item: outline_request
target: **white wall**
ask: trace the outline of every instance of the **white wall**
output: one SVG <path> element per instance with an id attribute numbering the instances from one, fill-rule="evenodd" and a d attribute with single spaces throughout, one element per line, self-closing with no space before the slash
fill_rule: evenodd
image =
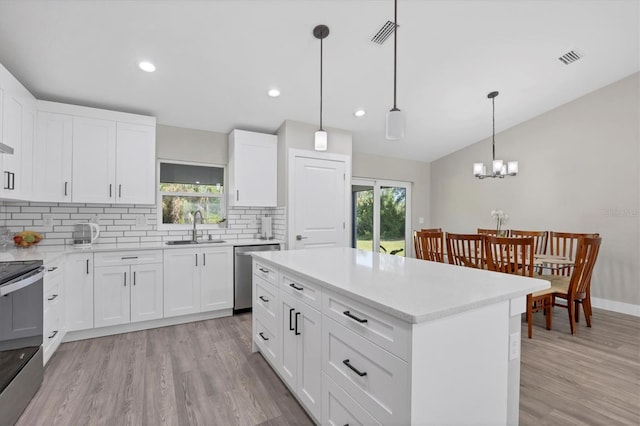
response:
<path id="1" fill-rule="evenodd" d="M 640 72 L 628 77 L 496 135 L 496 158 L 519 161 L 520 174 L 514 178 L 477 180 L 472 174 L 472 163 L 478 161 L 490 162 L 491 156 L 491 140 L 487 139 L 431 163 L 431 226 L 440 226 L 451 232 L 474 232 L 477 227 L 494 227 L 489 211 L 500 208 L 511 216 L 505 228 L 575 232 L 599 232 L 603 240 L 592 283 L 592 296 L 623 304 L 640 305 L 640 236 L 639 232 L 640 168 Z"/>
<path id="2" fill-rule="evenodd" d="M 429 178 L 430 164 L 423 162 L 385 157 L 358 152 L 354 152 L 352 160 L 352 176 L 357 177 L 394 180 L 412 182 L 412 205 L 411 214 L 413 230 L 427 227 L 430 221 L 429 216 L 429 197 L 430 193 Z M 420 216 L 424 218 L 424 223 L 420 225 L 419 220 Z"/>

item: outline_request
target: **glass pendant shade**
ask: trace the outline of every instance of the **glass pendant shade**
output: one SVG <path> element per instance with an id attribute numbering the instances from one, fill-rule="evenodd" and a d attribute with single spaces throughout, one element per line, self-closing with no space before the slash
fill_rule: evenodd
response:
<path id="1" fill-rule="evenodd" d="M 386 139 L 391 140 L 398 140 L 403 138 L 405 134 L 405 120 L 404 113 L 398 109 L 392 109 L 387 113 L 386 118 Z"/>
<path id="2" fill-rule="evenodd" d="M 503 160 L 493 160 L 493 173 L 496 174 L 502 174 L 504 166 L 504 164 Z"/>
<path id="3" fill-rule="evenodd" d="M 507 163 L 507 173 L 512 176 L 517 174 L 518 172 L 518 162 L 516 161 L 511 161 Z"/>
<path id="4" fill-rule="evenodd" d="M 474 163 L 473 166 L 473 170 L 474 176 L 478 176 L 485 175 L 486 173 L 486 168 L 484 164 L 482 163 Z"/>
<path id="5" fill-rule="evenodd" d="M 316 151 L 326 151 L 327 149 L 328 144 L 327 142 L 328 138 L 327 136 L 327 132 L 323 130 L 319 130 L 315 132 L 315 142 L 314 147 Z"/>

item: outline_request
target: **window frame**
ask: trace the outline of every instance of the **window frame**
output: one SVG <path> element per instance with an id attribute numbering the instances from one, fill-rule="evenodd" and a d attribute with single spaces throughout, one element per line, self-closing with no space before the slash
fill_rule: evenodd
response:
<path id="1" fill-rule="evenodd" d="M 205 163 L 166 159 L 158 159 L 156 167 L 156 217 L 157 229 L 166 231 L 189 230 L 193 230 L 193 224 L 164 224 L 162 221 L 163 216 L 162 207 L 162 195 L 185 196 L 195 196 L 220 199 L 220 207 L 223 219 L 226 219 L 228 206 L 227 203 L 227 192 L 226 192 L 228 180 L 227 169 L 226 165 L 213 163 Z M 223 191 L 221 194 L 207 193 L 169 192 L 160 191 L 160 168 L 162 163 L 221 168 L 223 169 Z M 202 224 L 198 223 L 197 228 L 200 230 L 209 230 L 222 229 L 227 227 L 226 221 L 216 224 Z"/>

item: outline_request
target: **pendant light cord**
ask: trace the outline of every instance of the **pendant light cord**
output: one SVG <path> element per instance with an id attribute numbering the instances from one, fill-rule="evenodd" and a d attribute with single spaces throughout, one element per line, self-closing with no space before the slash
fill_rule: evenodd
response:
<path id="1" fill-rule="evenodd" d="M 493 115 L 492 122 L 492 143 L 493 157 L 493 161 L 495 161 L 495 97 L 493 97 L 492 100 L 492 117 Z"/>
<path id="2" fill-rule="evenodd" d="M 322 132 L 323 128 L 322 122 L 323 112 L 323 40 L 324 37 L 320 39 L 320 129 Z"/>
<path id="3" fill-rule="evenodd" d="M 397 0 L 394 0 L 394 84 L 393 82 L 394 87 L 394 91 L 393 110 L 397 110 L 396 99 L 396 93 L 397 91 L 396 86 L 397 76 L 396 78 L 397 72 L 397 34 L 398 30 L 397 17 Z"/>

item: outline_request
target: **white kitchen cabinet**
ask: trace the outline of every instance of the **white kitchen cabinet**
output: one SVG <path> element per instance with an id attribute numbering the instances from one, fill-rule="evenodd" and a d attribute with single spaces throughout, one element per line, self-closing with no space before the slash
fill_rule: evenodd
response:
<path id="1" fill-rule="evenodd" d="M 158 250 L 141 252 L 121 252 L 99 253 L 95 255 L 94 303 L 95 311 L 95 328 L 163 318 L 163 293 L 162 252 Z"/>
<path id="2" fill-rule="evenodd" d="M 275 207 L 277 203 L 277 136 L 240 130 L 233 130 L 229 136 L 229 159 L 228 163 L 229 175 L 229 206 L 250 206 Z"/>
<path id="3" fill-rule="evenodd" d="M 32 188 L 32 159 L 35 118 L 35 99 L 18 80 L 9 73 L 4 67 L 0 64 L 0 82 L 2 90 L 2 143 L 15 149 L 13 154 L 2 154 L 1 166 L 2 170 L 2 184 L 0 188 L 0 195 L 4 198 L 21 199 L 30 197 Z"/>
<path id="4" fill-rule="evenodd" d="M 281 291 L 280 295 L 282 309 L 280 313 L 281 321 L 280 329 L 282 340 L 281 360 L 280 371 L 285 380 L 311 414 L 317 419 L 321 419 L 322 375 L 321 343 L 322 339 L 321 326 L 321 316 L 320 312 L 312 308 L 301 300 Z"/>
<path id="5" fill-rule="evenodd" d="M 155 189 L 156 185 L 155 178 L 156 163 L 155 154 L 155 126 L 117 122 L 116 147 L 116 202 L 128 204 L 155 204 Z"/>
<path id="6" fill-rule="evenodd" d="M 199 248 L 173 249 L 164 251 L 164 316 L 169 317 L 223 309 L 233 309 L 233 247 L 201 247 Z"/>
<path id="7" fill-rule="evenodd" d="M 71 202 L 72 152 L 72 139 L 73 119 L 72 115 L 39 111 L 37 115 L 37 128 L 34 149 L 33 161 L 34 197 L 37 201 L 50 202 Z"/>
<path id="8" fill-rule="evenodd" d="M 43 305 L 43 362 L 45 365 L 59 346 L 66 332 L 65 319 L 65 284 L 64 280 L 65 276 L 64 269 L 65 263 L 62 257 L 53 262 L 49 262 L 45 265 L 46 269 L 44 278 Z"/>
<path id="9" fill-rule="evenodd" d="M 75 253 L 68 255 L 66 262 L 65 273 L 66 319 L 67 331 L 75 331 L 93 328 L 94 322 L 94 278 L 93 257 L 93 253 Z"/>

